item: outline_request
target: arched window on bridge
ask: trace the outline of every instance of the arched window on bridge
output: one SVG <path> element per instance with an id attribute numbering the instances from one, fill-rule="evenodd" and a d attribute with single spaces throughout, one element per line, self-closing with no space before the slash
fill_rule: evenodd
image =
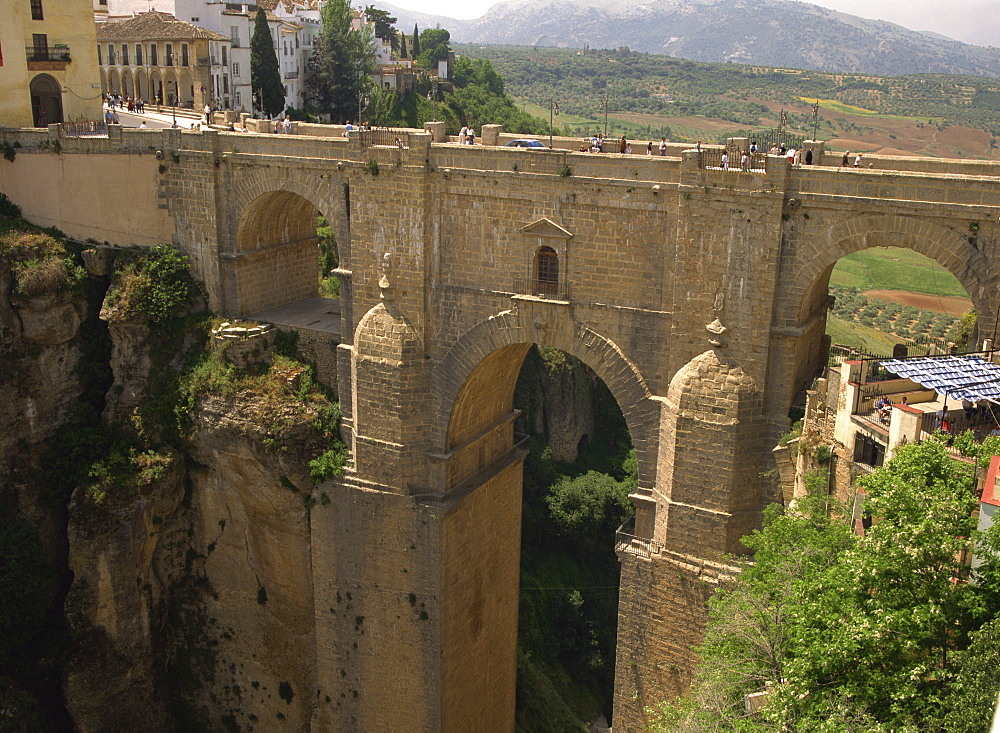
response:
<path id="1" fill-rule="evenodd" d="M 558 255 L 551 247 L 543 246 L 537 250 L 535 257 L 535 290 L 538 295 L 556 295 L 559 291 L 559 272 Z"/>

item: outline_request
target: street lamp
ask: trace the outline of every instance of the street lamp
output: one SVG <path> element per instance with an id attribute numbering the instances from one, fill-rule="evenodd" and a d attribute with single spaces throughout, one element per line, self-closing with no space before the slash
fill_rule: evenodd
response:
<path id="1" fill-rule="evenodd" d="M 175 128 L 178 126 L 176 120 L 176 106 L 178 87 L 177 81 L 174 81 L 174 92 L 171 98 L 172 120 L 172 127 Z"/>
<path id="2" fill-rule="evenodd" d="M 553 125 L 554 117 L 559 114 L 559 106 L 555 100 L 550 99 L 550 143 L 549 147 L 552 148 L 553 144 Z"/>
<path id="3" fill-rule="evenodd" d="M 607 137 L 608 131 L 608 108 L 609 98 L 607 93 L 600 98 L 599 103 L 599 109 L 604 111 L 604 137 Z"/>

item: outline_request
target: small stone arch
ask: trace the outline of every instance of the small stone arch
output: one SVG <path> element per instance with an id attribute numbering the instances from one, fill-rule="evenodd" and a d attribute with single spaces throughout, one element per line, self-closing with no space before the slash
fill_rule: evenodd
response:
<path id="1" fill-rule="evenodd" d="M 658 443 L 659 409 L 637 367 L 614 342 L 585 325 L 567 318 L 560 324 L 551 318 L 547 328 L 538 329 L 539 318 L 520 302 L 517 308 L 486 319 L 470 329 L 453 345 L 434 371 L 435 434 L 431 441 L 443 452 L 452 449 L 502 414 L 511 411 L 514 385 L 524 357 L 532 344 L 557 348 L 578 358 L 586 364 L 604 381 L 619 405 L 631 435 L 637 456 L 640 492 L 651 489 L 655 482 L 656 462 L 655 455 Z"/>
<path id="2" fill-rule="evenodd" d="M 994 298 L 996 278 L 992 273 L 993 269 L 982 251 L 971 244 L 966 236 L 947 227 L 924 219 L 899 215 L 859 216 L 836 224 L 799 248 L 789 288 L 780 290 L 791 297 L 787 307 L 795 309 L 795 314 L 785 313 L 786 322 L 799 321 L 810 314 L 810 303 L 817 301 L 817 289 L 825 293 L 829 273 L 840 259 L 851 253 L 878 246 L 904 247 L 926 255 L 952 273 L 966 289 L 978 312 L 985 316 Z"/>
<path id="3" fill-rule="evenodd" d="M 164 104 L 171 106 L 180 106 L 180 92 L 177 75 L 172 71 L 167 71 L 164 76 Z"/>
<path id="4" fill-rule="evenodd" d="M 181 106 L 192 108 L 195 106 L 195 92 L 191 74 L 186 70 L 181 72 L 179 82 L 179 94 L 181 101 Z"/>
<path id="5" fill-rule="evenodd" d="M 225 312 L 245 315 L 318 296 L 318 257 L 316 227 L 317 216 L 322 215 L 334 226 L 341 267 L 345 267 L 347 230 L 341 223 L 345 218 L 343 208 L 338 208 L 336 193 L 340 187 L 302 171 L 289 171 L 287 176 L 275 180 L 274 169 L 259 168 L 240 173 L 234 180 L 230 206 L 226 208 L 229 220 L 227 240 L 223 241 L 221 249 L 232 254 L 226 265 L 228 273 L 223 274 L 223 308 Z"/>
<path id="6" fill-rule="evenodd" d="M 805 238 L 796 246 L 794 262 L 780 278 L 777 292 L 779 297 L 772 325 L 772 338 L 788 342 L 775 345 L 775 356 L 772 360 L 777 395 L 782 397 L 771 408 L 782 412 L 788 408 L 797 393 L 808 384 L 826 358 L 822 343 L 824 322 L 827 305 L 829 276 L 837 262 L 846 255 L 875 246 L 908 248 L 929 257 L 953 274 L 966 290 L 978 315 L 981 333 L 991 333 L 1000 296 L 997 291 L 998 275 L 982 250 L 995 245 L 991 242 L 980 242 L 977 248 L 963 232 L 920 217 L 889 214 L 861 216 L 839 221 L 810 238 Z"/>
<path id="7" fill-rule="evenodd" d="M 298 169 L 241 169 L 233 178 L 227 213 L 230 217 L 226 231 L 231 233 L 232 239 L 220 243 L 225 251 L 238 252 L 237 235 L 245 213 L 254 202 L 271 193 L 282 192 L 292 193 L 310 202 L 334 229 L 337 242 L 337 254 L 342 267 L 347 267 L 350 254 L 347 204 L 343 192 L 346 181 L 341 175 L 327 175 L 325 179 L 315 172 Z"/>
<path id="8" fill-rule="evenodd" d="M 33 126 L 38 127 L 44 127 L 50 124 L 63 122 L 62 90 L 59 82 L 48 74 L 38 74 L 30 81 L 30 95 L 33 118 Z"/>

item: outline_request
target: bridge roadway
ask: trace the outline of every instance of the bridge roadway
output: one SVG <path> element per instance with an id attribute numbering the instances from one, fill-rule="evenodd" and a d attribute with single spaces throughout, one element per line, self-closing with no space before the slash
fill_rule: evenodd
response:
<path id="1" fill-rule="evenodd" d="M 343 479 L 322 487 L 332 501 L 310 513 L 316 656 L 309 681 L 340 704 L 322 704 L 298 725 L 316 730 L 513 730 L 522 450 L 514 443 L 512 394 L 521 361 L 532 343 L 556 347 L 581 358 L 605 381 L 625 415 L 638 455 L 635 541 L 619 543 L 622 566 L 614 730 L 641 730 L 645 707 L 681 690 L 688 681 L 710 591 L 727 571 L 721 557 L 742 551 L 738 538 L 756 526 L 772 492 L 760 479 L 793 399 L 825 361 L 824 329 L 830 269 L 846 254 L 874 246 L 906 246 L 937 260 L 963 283 L 988 334 L 998 309 L 1000 165 L 984 162 L 874 157 L 875 169 L 823 165 L 795 167 L 772 157 L 761 174 L 705 169 L 696 150 L 653 158 L 431 143 L 430 135 L 410 134 L 408 148 L 363 147 L 357 139 L 205 132 L 121 130 L 113 126 L 107 139 L 63 139 L 58 153 L 37 146 L 58 130 L 0 132 L 22 145 L 14 162 L 0 164 L 0 186 L 36 223 L 58 226 L 72 236 L 122 244 L 172 242 L 188 253 L 216 311 L 236 317 L 259 313 L 316 297 L 315 216 L 322 213 L 337 235 L 342 299 L 335 369 L 351 463 Z M 367 631 L 360 642 L 347 614 L 325 614 L 347 592 Z"/>

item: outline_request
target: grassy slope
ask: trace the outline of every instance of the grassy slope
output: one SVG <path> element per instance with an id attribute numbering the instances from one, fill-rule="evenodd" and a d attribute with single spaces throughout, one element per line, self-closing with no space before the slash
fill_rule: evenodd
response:
<path id="1" fill-rule="evenodd" d="M 893 345 L 901 341 L 898 337 L 858 323 L 851 323 L 828 313 L 826 332 L 831 338 L 832 343 L 854 347 L 870 353 L 892 355 Z"/>
<path id="2" fill-rule="evenodd" d="M 936 295 L 968 297 L 966 291 L 954 276 L 932 260 L 914 251 L 901 248 L 873 248 L 848 255 L 840 260 L 831 275 L 830 285 L 854 286 L 862 290 L 898 290 Z"/>

